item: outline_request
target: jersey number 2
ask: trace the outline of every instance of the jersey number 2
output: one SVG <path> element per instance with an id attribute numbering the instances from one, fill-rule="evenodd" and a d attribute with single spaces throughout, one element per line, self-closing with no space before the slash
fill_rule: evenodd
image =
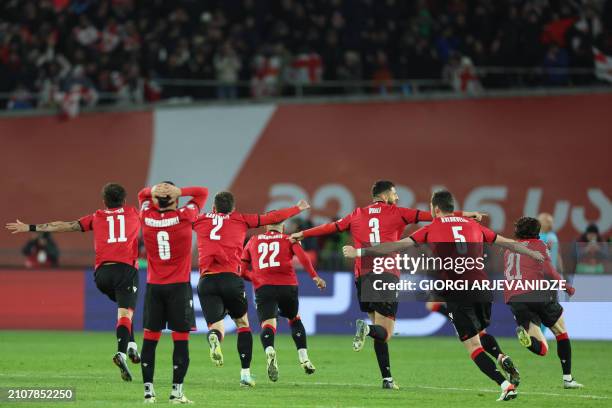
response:
<path id="1" fill-rule="evenodd" d="M 223 218 L 216 216 L 212 218 L 212 224 L 214 227 L 210 232 L 210 236 L 208 237 L 212 240 L 220 240 L 221 238 L 218 232 L 222 227 L 223 225 Z"/>
<path id="2" fill-rule="evenodd" d="M 276 261 L 276 257 L 280 251 L 280 247 L 279 242 L 274 241 L 269 243 L 263 242 L 258 245 L 258 253 L 260 254 L 259 261 L 259 268 L 262 269 L 270 267 L 276 267 L 280 266 L 280 262 Z M 266 257 L 270 254 L 268 261 L 266 263 Z"/>
<path id="3" fill-rule="evenodd" d="M 108 216 L 106 219 L 108 223 L 109 237 L 107 243 L 127 242 L 127 238 L 125 234 L 125 219 L 124 215 L 116 215 L 117 220 L 119 224 L 119 235 L 117 238 L 115 235 L 115 216 Z"/>

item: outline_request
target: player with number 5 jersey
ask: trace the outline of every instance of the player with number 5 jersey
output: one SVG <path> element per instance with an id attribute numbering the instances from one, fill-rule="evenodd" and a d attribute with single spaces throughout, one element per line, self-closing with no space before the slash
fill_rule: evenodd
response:
<path id="1" fill-rule="evenodd" d="M 399 199 L 394 183 L 387 180 L 378 180 L 372 187 L 371 193 L 373 202 L 368 206 L 357 208 L 351 213 L 337 221 L 292 234 L 291 238 L 295 240 L 330 234 L 343 231 L 350 231 L 355 248 L 362 248 L 386 242 L 398 241 L 408 224 L 416 224 L 422 221 L 432 221 L 432 215 L 428 212 L 410 208 L 405 208 L 397 206 Z M 394 331 L 398 301 L 382 301 L 376 302 L 364 301 L 361 288 L 370 285 L 374 276 L 362 267 L 361 259 L 356 258 L 354 268 L 356 289 L 361 311 L 367 313 L 372 324 L 368 325 L 364 320 L 357 320 L 356 325 L 357 332 L 353 344 L 353 350 L 358 351 L 363 349 L 365 342 L 365 335 L 374 338 L 374 348 L 383 381 L 382 388 L 394 390 L 399 388 L 393 380 L 391 373 L 388 343 Z M 399 281 L 399 275 L 385 274 L 384 278 L 394 282 Z M 480 213 L 462 212 L 457 214 L 473 217 L 481 217 Z M 381 275 L 374 275 L 379 279 Z"/>
<path id="2" fill-rule="evenodd" d="M 170 398 L 170 403 L 189 403 L 183 392 L 183 381 L 189 365 L 189 353 L 188 346 L 189 332 L 195 329 L 195 317 L 193 307 L 193 294 L 190 281 L 193 225 L 208 196 L 208 189 L 204 187 L 187 187 L 179 188 L 170 182 L 163 182 L 152 187 L 141 190 L 138 196 L 141 207 L 141 217 L 143 228 L 143 236 L 147 253 L 147 285 L 144 310 L 144 341 L 142 351 L 142 368 L 145 402 L 150 403 L 156 399 L 153 383 L 155 360 L 155 351 L 163 329 L 171 329 L 174 343 L 173 362 L 173 383 Z M 179 196 L 192 196 L 184 207 L 178 207 Z"/>
<path id="3" fill-rule="evenodd" d="M 263 214 L 247 214 L 235 212 L 234 196 L 229 192 L 220 192 L 215 195 L 213 211 L 200 215 L 193 226 L 197 234 L 199 258 L 200 280 L 198 284 L 198 293 L 202 308 L 209 330 L 207 338 L 210 346 L 210 358 L 217 367 L 223 366 L 223 355 L 221 349 L 221 342 L 224 336 L 224 328 L 223 319 L 227 313 L 235 322 L 238 333 L 238 343 L 237 347 L 241 362 L 241 376 L 240 385 L 250 387 L 255 384 L 251 376 L 250 370 L 253 342 L 247 315 L 247 303 L 243 280 L 240 276 L 241 257 L 247 230 L 270 224 L 276 224 L 309 208 L 305 201 L 300 201 L 296 206 L 282 209 Z"/>
<path id="4" fill-rule="evenodd" d="M 115 183 L 108 183 L 103 187 L 102 196 L 105 208 L 71 222 L 57 221 L 43 224 L 29 225 L 19 221 L 7 224 L 7 228 L 15 233 L 32 231 L 37 232 L 81 232 L 92 231 L 94 236 L 95 262 L 94 280 L 98 289 L 116 303 L 118 308 L 116 330 L 118 352 L 113 356 L 113 363 L 118 366 L 123 380 L 131 382 L 132 376 L 126 362 L 128 357 L 135 365 L 140 362 L 134 335 L 132 319 L 137 299 L 138 273 L 135 267 L 138 255 L 138 234 L 140 230 L 140 222 L 137 209 L 125 204 L 126 192 L 123 186 Z"/>

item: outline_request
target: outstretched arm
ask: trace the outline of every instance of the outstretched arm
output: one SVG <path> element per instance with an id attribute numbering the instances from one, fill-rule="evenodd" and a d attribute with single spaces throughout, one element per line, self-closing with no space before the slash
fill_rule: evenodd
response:
<path id="1" fill-rule="evenodd" d="M 501 235 L 497 235 L 494 243 L 500 246 L 513 252 L 522 254 L 530 257 L 539 262 L 544 262 L 545 258 L 540 252 L 531 250 L 527 248 L 524 244 L 502 236 Z"/>
<path id="2" fill-rule="evenodd" d="M 63 221 L 56 221 L 47 223 L 30 225 L 24 223 L 17 219 L 15 223 L 7 223 L 5 227 L 14 234 L 32 231 L 41 232 L 73 232 L 82 231 L 81 224 L 77 221 L 71 221 L 67 222 Z"/>
<path id="3" fill-rule="evenodd" d="M 299 261 L 305 269 L 309 274 L 319 289 L 323 290 L 326 286 L 326 282 L 321 278 L 319 277 L 312 264 L 308 256 L 303 249 L 300 243 L 294 243 L 292 246 L 292 250 L 297 257 Z"/>
<path id="4" fill-rule="evenodd" d="M 416 245 L 416 243 L 410 236 L 399 241 L 393 242 L 382 243 L 372 247 L 357 249 L 351 246 L 343 246 L 343 252 L 345 257 L 350 258 L 370 256 L 376 256 L 385 255 L 407 249 Z"/>
<path id="5" fill-rule="evenodd" d="M 304 200 L 300 200 L 295 206 L 271 211 L 264 214 L 244 214 L 245 220 L 250 228 L 256 228 L 256 227 L 279 223 L 310 208 L 310 205 Z"/>

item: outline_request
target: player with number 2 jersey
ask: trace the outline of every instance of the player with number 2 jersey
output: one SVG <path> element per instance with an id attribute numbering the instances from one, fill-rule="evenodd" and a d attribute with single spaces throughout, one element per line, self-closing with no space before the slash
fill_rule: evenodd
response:
<path id="1" fill-rule="evenodd" d="M 200 272 L 201 276 L 198 286 L 198 293 L 203 313 L 209 328 L 208 338 L 211 359 L 216 366 L 223 366 L 223 357 L 220 344 L 224 336 L 223 319 L 227 313 L 236 323 L 238 334 L 238 351 L 242 365 L 240 385 L 249 387 L 255 385 L 249 372 L 252 353 L 252 337 L 247 316 L 247 302 L 243 281 L 240 275 L 241 257 L 247 229 L 278 223 L 310 207 L 306 202 L 300 202 L 296 206 L 274 211 L 264 214 L 246 214 L 235 212 L 234 196 L 229 192 L 219 192 L 215 197 L 213 211 L 199 216 L 194 225 L 197 234 Z"/>

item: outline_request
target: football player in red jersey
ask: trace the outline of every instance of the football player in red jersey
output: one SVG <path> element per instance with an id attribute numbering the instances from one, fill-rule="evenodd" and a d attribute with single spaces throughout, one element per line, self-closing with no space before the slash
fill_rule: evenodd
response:
<path id="1" fill-rule="evenodd" d="M 468 248 L 472 257 L 483 257 L 483 243 L 494 243 L 542 262 L 544 258 L 540 253 L 526 248 L 517 242 L 499 235 L 470 218 L 454 215 L 454 198 L 448 191 L 437 191 L 432 196 L 430 207 L 434 222 L 418 230 L 408 237 L 400 241 L 383 243 L 373 247 L 360 249 L 349 246 L 342 248 L 346 257 L 383 255 L 407 249 L 417 244 L 431 243 L 434 255 L 441 257 L 441 244 L 456 242 L 474 244 Z M 484 331 L 490 322 L 492 295 L 491 291 L 481 291 L 478 295 L 486 299 L 467 299 L 464 294 L 460 299 L 451 293 L 446 302 L 449 314 L 460 339 L 481 371 L 500 385 L 502 392 L 499 400 L 508 400 L 517 397 L 516 388 L 520 379 L 518 372 L 510 358 L 502 352 L 494 337 Z M 466 280 L 473 281 L 489 280 L 483 269 L 475 268 L 464 275 Z M 494 362 L 484 353 L 484 346 L 509 375 L 509 381 L 498 371 Z M 368 334 L 367 325 L 357 337 L 364 338 Z"/>
<path id="2" fill-rule="evenodd" d="M 510 307 L 517 323 L 517 335 L 521 344 L 536 355 L 545 356 L 548 350 L 546 339 L 540 327 L 541 322 L 555 334 L 557 343 L 557 352 L 562 367 L 564 388 L 569 389 L 583 388 L 583 385 L 575 381 L 571 373 L 571 345 L 562 314 L 563 308 L 559 303 L 554 292 L 537 292 L 526 289 L 514 289 L 506 288 L 504 295 L 506 302 Z M 537 219 L 529 217 L 521 217 L 515 224 L 515 237 L 529 248 L 542 254 L 545 258 L 544 263 L 539 263 L 527 257 L 508 251 L 504 253 L 505 275 L 506 280 L 510 282 L 520 280 L 524 282 L 550 279 L 561 282 L 561 277 L 554 267 L 547 251 L 547 244 L 539 239 L 540 223 Z M 575 293 L 575 289 L 567 282 L 566 291 L 571 297 Z"/>
<path id="3" fill-rule="evenodd" d="M 423 221 L 433 221 L 430 213 L 414 209 L 397 206 L 399 198 L 394 185 L 391 181 L 381 180 L 374 183 L 371 191 L 373 203 L 365 207 L 355 209 L 352 213 L 337 221 L 292 234 L 291 239 L 300 240 L 305 238 L 330 234 L 341 231 L 350 230 L 355 247 L 360 248 L 374 244 L 396 241 L 400 238 L 407 225 L 414 224 Z M 398 303 L 393 301 L 381 302 L 366 302 L 362 301 L 361 287 L 366 271 L 362 271 L 361 259 L 355 259 L 355 283 L 361 311 L 367 313 L 372 324 L 367 327 L 369 334 L 374 340 L 374 348 L 383 381 L 383 389 L 399 389 L 391 374 L 388 344 L 394 330 Z M 458 215 L 481 218 L 482 214 L 474 212 L 457 212 Z M 356 338 L 353 344 L 354 351 L 360 351 L 365 343 Z M 363 331 L 365 323 L 362 319 L 356 322 L 358 332 Z"/>
<path id="4" fill-rule="evenodd" d="M 144 309 L 144 339 L 141 360 L 144 388 L 145 402 L 150 403 L 156 400 L 153 382 L 155 359 L 155 350 L 163 329 L 171 329 L 174 344 L 173 361 L 173 383 L 170 398 L 170 403 L 190 403 L 183 393 L 183 383 L 189 364 L 188 338 L 190 330 L 195 330 L 195 318 L 193 306 L 193 292 L 190 284 L 193 225 L 208 196 L 208 189 L 204 187 L 187 187 L 179 188 L 168 182 L 162 182 L 151 189 L 147 188 L 140 191 L 138 196 L 141 207 L 140 217 L 142 222 L 144 243 L 147 253 L 147 284 Z M 183 207 L 178 207 L 179 196 L 192 196 L 191 200 Z"/>
<path id="5" fill-rule="evenodd" d="M 284 227 L 283 223 L 267 225 L 265 234 L 253 235 L 243 250 L 241 271 L 243 278 L 252 282 L 255 289 L 255 297 L 258 315 L 262 329 L 260 337 L 266 355 L 268 377 L 274 382 L 278 380 L 278 365 L 274 342 L 277 325 L 277 314 L 287 318 L 291 328 L 292 336 L 298 352 L 298 359 L 306 374 L 313 374 L 316 369 L 309 359 L 307 351 L 307 342 L 305 329 L 298 313 L 299 305 L 298 282 L 292 262 L 295 255 L 321 291 L 325 288 L 326 282 L 318 276 L 308 256 L 304 251 L 300 243 L 290 241 L 288 236 L 283 233 Z"/>
<path id="6" fill-rule="evenodd" d="M 204 316 L 209 328 L 208 338 L 211 360 L 218 366 L 223 366 L 223 356 L 220 344 L 224 335 L 223 319 L 227 313 L 235 322 L 238 334 L 237 347 L 241 363 L 241 386 L 251 386 L 255 384 L 250 373 L 250 366 L 252 355 L 252 335 L 249 325 L 247 313 L 247 302 L 243 280 L 240 276 L 241 257 L 247 229 L 280 222 L 309 208 L 308 202 L 300 201 L 296 206 L 261 214 L 246 214 L 235 212 L 235 203 L 233 195 L 229 192 L 220 192 L 215 195 L 213 211 L 199 216 L 194 225 L 198 240 L 199 266 L 201 276 L 198 286 L 198 294 Z"/>
<path id="7" fill-rule="evenodd" d="M 6 224 L 6 228 L 16 233 L 32 231 L 59 232 L 77 232 L 94 231 L 95 267 L 94 278 L 97 288 L 118 305 L 116 332 L 118 352 L 113 356 L 113 362 L 120 368 L 121 376 L 125 381 L 132 381 L 132 376 L 126 362 L 128 356 L 135 365 L 140 362 L 134 335 L 132 319 L 137 299 L 138 273 L 136 268 L 138 253 L 138 236 L 140 229 L 140 222 L 137 209 L 125 204 L 126 194 L 124 187 L 115 183 L 108 183 L 103 187 L 102 196 L 105 208 L 71 222 L 58 221 L 41 224 L 29 225 L 18 221 Z"/>

